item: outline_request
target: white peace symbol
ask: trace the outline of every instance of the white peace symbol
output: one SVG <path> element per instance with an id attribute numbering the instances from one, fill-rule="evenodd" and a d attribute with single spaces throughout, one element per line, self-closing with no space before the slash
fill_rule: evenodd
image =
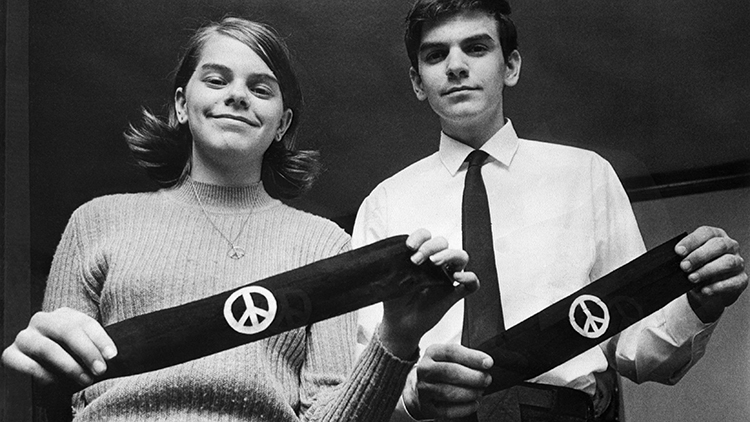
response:
<path id="1" fill-rule="evenodd" d="M 581 335 L 588 338 L 600 338 L 606 331 L 610 322 L 610 314 L 608 308 L 605 303 L 601 301 L 598 297 L 591 295 L 581 295 L 572 302 L 569 311 L 569 321 L 574 330 Z M 580 307 L 586 317 L 586 321 L 582 327 L 577 324 L 575 317 L 575 310 Z M 587 302 L 595 304 L 603 310 L 603 317 L 599 317 L 592 314 L 587 305 Z"/>
<path id="2" fill-rule="evenodd" d="M 229 326 L 239 333 L 246 334 L 255 334 L 261 332 L 270 326 L 276 316 L 277 310 L 277 302 L 271 291 L 259 286 L 247 286 L 232 293 L 225 302 L 224 307 L 224 316 Z M 241 297 L 244 302 L 245 310 L 239 319 L 235 319 L 232 309 L 233 304 Z M 258 294 L 264 297 L 268 305 L 268 309 L 256 307 L 253 298 L 253 294 Z M 249 320 L 251 325 L 245 325 Z"/>

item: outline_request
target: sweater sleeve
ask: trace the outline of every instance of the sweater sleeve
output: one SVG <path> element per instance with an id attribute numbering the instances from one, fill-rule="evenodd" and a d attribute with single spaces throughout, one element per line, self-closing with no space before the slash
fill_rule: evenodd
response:
<path id="1" fill-rule="evenodd" d="M 395 407 L 409 372 L 416 361 L 405 361 L 391 354 L 382 344 L 376 334 L 355 362 L 357 327 L 357 313 L 354 312 L 314 324 L 309 328 L 306 347 L 306 355 L 300 377 L 300 419 L 304 421 L 387 421 Z M 350 249 L 348 244 L 340 252 Z"/>
<path id="2" fill-rule="evenodd" d="M 416 361 L 404 361 L 393 355 L 383 346 L 376 335 L 360 356 L 353 368 L 351 364 L 354 354 L 356 326 L 356 313 L 352 313 L 318 324 L 312 327 L 308 342 L 307 355 L 301 381 L 302 400 L 301 421 L 387 421 L 396 405 L 407 376 Z M 349 373 L 349 377 L 345 378 L 342 374 Z"/>
<path id="3" fill-rule="evenodd" d="M 75 211 L 71 217 L 62 236 L 55 253 L 47 282 L 42 309 L 47 312 L 63 307 L 68 307 L 82 312 L 100 321 L 99 308 L 99 300 L 106 267 L 102 260 L 94 259 L 94 266 L 87 265 L 87 255 L 92 255 L 89 246 L 94 242 L 92 238 L 91 223 L 84 207 Z"/>

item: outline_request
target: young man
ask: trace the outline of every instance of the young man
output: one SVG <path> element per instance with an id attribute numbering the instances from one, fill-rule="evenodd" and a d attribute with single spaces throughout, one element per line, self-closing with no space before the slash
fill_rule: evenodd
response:
<path id="1" fill-rule="evenodd" d="M 522 59 L 516 48 L 516 32 L 505 1 L 419 0 L 409 13 L 405 42 L 412 65 L 410 76 L 417 99 L 428 102 L 439 118 L 442 130 L 439 151 L 411 165 L 378 186 L 362 204 L 353 230 L 354 248 L 423 226 L 447 238 L 454 248 L 462 244 L 462 198 L 467 171 L 466 155 L 479 148 L 489 154 L 481 168 L 491 213 L 491 232 L 504 328 L 512 326 L 646 252 L 627 196 L 609 163 L 593 152 L 518 138 L 503 109 L 503 90 L 518 83 Z M 724 308 L 734 302 L 748 283 L 738 245 L 719 228 L 701 227 L 680 242 L 675 249 L 684 259 L 681 266 L 693 282 L 712 280 L 711 286 L 693 291 L 615 337 L 531 381 L 531 387 L 520 387 L 499 400 L 481 396 L 490 379 L 487 370 L 494 363 L 487 354 L 461 345 L 464 303 L 457 303 L 421 341 L 422 359 L 410 376 L 393 419 L 403 420 L 466 417 L 492 401 L 495 420 L 593 420 L 606 412 L 616 393 L 613 378 L 603 375 L 612 369 L 636 382 L 653 381 L 672 384 L 681 378 L 703 353 L 713 326 Z M 369 339 L 379 318 L 378 307 L 364 309 L 360 315 L 361 339 Z M 542 389 L 572 406 L 552 408 L 539 403 L 533 385 L 553 385 Z M 570 414 L 575 402 L 584 399 L 583 414 Z M 480 274 L 480 295 L 489 288 Z M 493 412 L 483 408 L 481 417 Z"/>

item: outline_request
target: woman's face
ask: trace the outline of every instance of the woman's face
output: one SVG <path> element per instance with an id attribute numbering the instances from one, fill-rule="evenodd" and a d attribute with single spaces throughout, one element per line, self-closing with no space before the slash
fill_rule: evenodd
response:
<path id="1" fill-rule="evenodd" d="M 280 139 L 291 123 L 292 111 L 284 108 L 280 87 L 274 74 L 262 59 L 249 47 L 236 39 L 218 34 L 212 34 L 206 41 L 196 68 L 184 89 L 178 88 L 175 94 L 175 103 L 178 120 L 182 123 L 188 123 L 193 139 L 192 165 L 194 170 L 207 166 L 220 171 L 234 171 L 253 168 L 259 172 L 264 152 L 275 138 Z"/>

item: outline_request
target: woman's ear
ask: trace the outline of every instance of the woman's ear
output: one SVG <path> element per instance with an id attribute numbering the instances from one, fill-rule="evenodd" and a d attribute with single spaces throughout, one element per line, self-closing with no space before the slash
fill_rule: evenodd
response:
<path id="1" fill-rule="evenodd" d="M 175 92 L 174 99 L 175 110 L 177 119 L 180 124 L 185 124 L 188 120 L 188 116 L 186 103 L 186 99 L 183 88 L 179 87 Z"/>
<path id="2" fill-rule="evenodd" d="M 291 125 L 293 118 L 293 111 L 290 109 L 285 109 L 281 118 L 279 124 L 276 135 L 274 139 L 276 141 L 281 141 L 284 135 Z"/>

